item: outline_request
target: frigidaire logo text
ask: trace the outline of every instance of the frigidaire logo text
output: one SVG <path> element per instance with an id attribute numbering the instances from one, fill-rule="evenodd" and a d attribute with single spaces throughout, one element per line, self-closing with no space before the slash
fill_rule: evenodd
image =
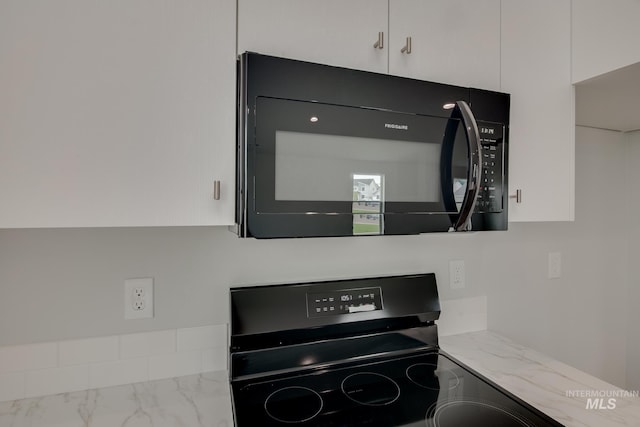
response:
<path id="1" fill-rule="evenodd" d="M 397 124 L 389 123 L 385 123 L 384 126 L 386 128 L 402 130 L 408 130 L 408 125 L 404 124 Z"/>

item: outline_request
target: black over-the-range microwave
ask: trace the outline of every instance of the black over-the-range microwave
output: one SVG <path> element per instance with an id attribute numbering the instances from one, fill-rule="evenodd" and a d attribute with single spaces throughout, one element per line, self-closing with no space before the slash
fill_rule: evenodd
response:
<path id="1" fill-rule="evenodd" d="M 462 87 L 244 52 L 238 59 L 237 176 L 236 230 L 241 237 L 272 238 L 370 235 L 394 235 L 457 231 L 505 230 L 507 226 L 508 200 L 508 142 L 510 94 Z"/>

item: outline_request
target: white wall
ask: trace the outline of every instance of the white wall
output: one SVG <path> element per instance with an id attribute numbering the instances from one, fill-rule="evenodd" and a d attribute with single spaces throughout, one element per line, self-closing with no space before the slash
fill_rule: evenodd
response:
<path id="1" fill-rule="evenodd" d="M 467 288 L 462 292 L 442 289 L 443 298 L 483 295 L 478 252 L 492 239 L 481 234 L 413 236 L 270 240 L 239 239 L 225 228 L 188 227 L 184 228 L 142 228 L 31 230 L 0 230 L 0 346 L 4 345 L 173 328 L 183 325 L 196 326 L 228 322 L 228 288 L 233 285 L 295 281 L 313 279 L 435 271 L 443 282 L 447 281 L 449 259 L 465 259 L 467 263 Z M 125 278 L 151 276 L 155 278 L 155 319 L 128 321 L 123 320 L 123 282 Z"/>
<path id="2" fill-rule="evenodd" d="M 624 165 L 627 152 L 626 140 L 623 133 L 580 127 L 576 127 L 576 219 L 574 223 L 530 224 L 512 228 L 509 236 L 496 244 L 493 249 L 505 257 L 506 263 L 503 271 L 487 274 L 489 327 L 574 366 L 620 386 L 625 384 L 627 306 L 627 243 L 629 214 L 626 207 L 630 190 Z M 562 277 L 558 279 L 547 279 L 547 259 L 549 251 L 562 253 Z M 639 229 L 634 223 L 631 229 Z"/>
<path id="3" fill-rule="evenodd" d="M 0 230 L 0 346 L 216 324 L 228 322 L 228 287 L 233 285 L 434 271 L 439 281 L 442 300 L 488 294 L 489 327 L 617 385 L 625 386 L 627 249 L 625 213 L 624 205 L 630 189 L 623 186 L 626 148 L 620 133 L 577 128 L 577 202 L 576 223 L 510 224 L 510 231 L 456 235 L 444 234 L 413 236 L 272 240 L 240 240 L 224 228 L 149 228 Z M 152 275 L 155 279 L 155 319 L 123 321 L 123 279 Z M 465 259 L 467 288 L 459 292 L 447 289 L 449 259 Z M 563 263 L 562 279 L 547 280 L 547 254 L 561 251 Z M 640 354 L 637 344 L 633 349 Z"/>
<path id="4" fill-rule="evenodd" d="M 640 265 L 640 226 L 638 222 L 638 212 L 640 208 L 640 191 L 638 191 L 638 183 L 640 183 L 640 169 L 637 164 L 640 160 L 640 132 L 628 133 L 627 180 L 627 194 L 629 201 L 629 217 L 630 225 L 626 227 L 629 238 L 629 249 L 628 280 L 629 290 L 627 307 L 628 311 L 627 348 L 627 389 L 632 390 L 640 390 L 640 276 L 638 272 Z"/>

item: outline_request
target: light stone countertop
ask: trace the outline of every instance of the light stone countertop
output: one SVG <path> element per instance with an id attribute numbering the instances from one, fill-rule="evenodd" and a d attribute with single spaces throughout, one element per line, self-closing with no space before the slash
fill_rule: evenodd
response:
<path id="1" fill-rule="evenodd" d="M 0 403 L 0 427 L 221 427 L 232 427 L 232 419 L 227 372 L 212 372 L 204 374 L 77 392 Z M 441 337 L 440 344 L 445 351 L 568 427 L 605 427 L 640 426 L 640 397 L 615 397 L 615 409 L 586 409 L 588 396 L 567 397 L 568 392 L 620 393 L 624 391 L 607 383 L 491 332 L 484 331 Z M 603 404 L 609 403 L 606 396 Z"/>
<path id="2" fill-rule="evenodd" d="M 603 427 L 640 426 L 640 399 L 634 390 L 626 391 L 533 350 L 518 344 L 498 334 L 487 331 L 440 337 L 440 346 L 443 350 L 530 404 L 568 427 Z M 605 400 L 595 408 L 587 408 L 588 400 L 601 397 Z M 610 397 L 616 401 L 609 402 Z"/>
<path id="3" fill-rule="evenodd" d="M 119 386 L 26 399 L 0 403 L 0 427 L 206 427 L 233 427 L 227 371 L 218 371 L 209 373 Z"/>

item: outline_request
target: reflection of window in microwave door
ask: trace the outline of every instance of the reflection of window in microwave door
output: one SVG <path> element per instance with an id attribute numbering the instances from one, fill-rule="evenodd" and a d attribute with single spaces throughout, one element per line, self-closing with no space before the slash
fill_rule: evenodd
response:
<path id="1" fill-rule="evenodd" d="M 373 205 L 367 202 L 381 200 L 381 195 L 383 191 L 383 176 L 380 174 L 361 174 L 353 173 L 352 177 L 354 192 L 354 201 L 364 201 L 366 206 L 371 206 Z"/>
<path id="2" fill-rule="evenodd" d="M 384 230 L 381 213 L 382 209 L 381 199 L 384 199 L 384 175 L 372 173 L 351 173 L 351 181 L 354 189 L 352 210 L 353 216 L 353 235 L 382 234 Z"/>

